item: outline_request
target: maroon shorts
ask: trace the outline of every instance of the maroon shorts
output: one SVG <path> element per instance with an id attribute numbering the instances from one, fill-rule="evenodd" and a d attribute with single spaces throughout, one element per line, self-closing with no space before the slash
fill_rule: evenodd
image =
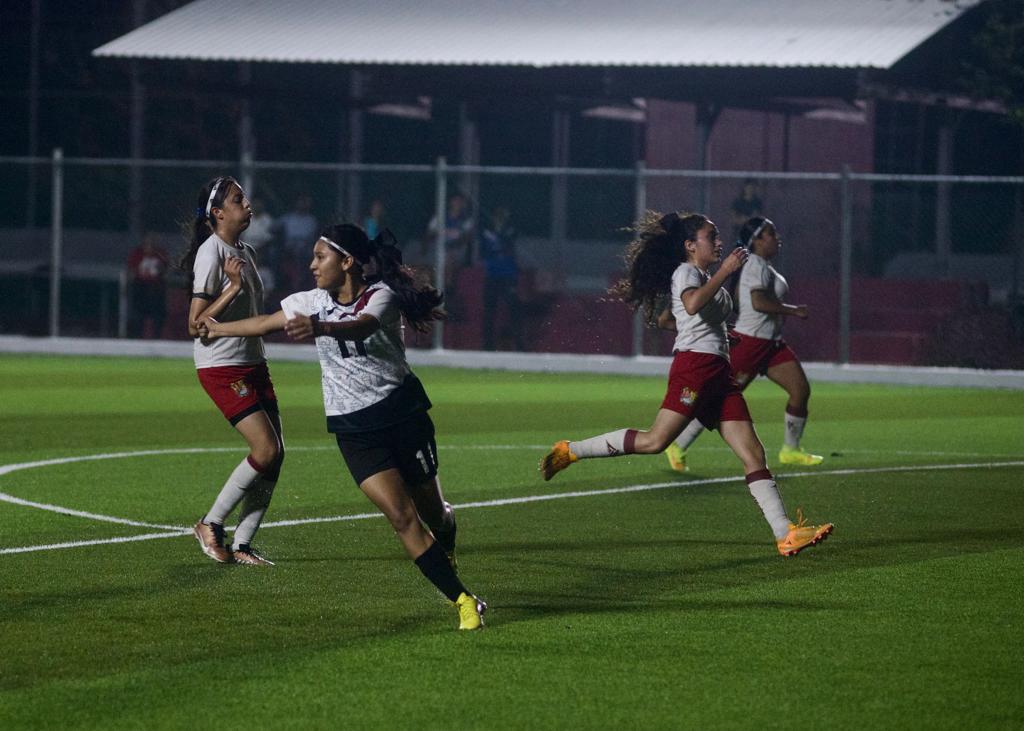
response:
<path id="1" fill-rule="evenodd" d="M 764 375 L 769 368 L 791 361 L 797 361 L 797 356 L 784 340 L 774 340 L 757 338 L 732 331 L 730 335 L 730 359 L 733 376 L 743 389 L 759 375 Z"/>
<path id="2" fill-rule="evenodd" d="M 234 366 L 218 366 L 198 369 L 197 373 L 200 383 L 218 408 L 233 426 L 250 414 L 260 410 L 277 413 L 277 399 L 266 362 L 254 365 Z"/>
<path id="3" fill-rule="evenodd" d="M 675 353 L 670 370 L 667 391 L 661 407 L 698 419 L 706 428 L 715 428 L 720 421 L 752 421 L 748 409 L 739 387 L 732 377 L 728 359 L 716 355 L 688 351 Z"/>

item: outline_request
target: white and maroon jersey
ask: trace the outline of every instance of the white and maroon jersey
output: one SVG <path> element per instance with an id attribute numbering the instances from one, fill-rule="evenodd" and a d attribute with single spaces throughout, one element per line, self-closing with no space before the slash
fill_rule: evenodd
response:
<path id="1" fill-rule="evenodd" d="M 672 349 L 677 352 L 692 351 L 728 357 L 728 344 L 726 332 L 726 321 L 732 310 L 732 300 L 724 288 L 719 288 L 712 299 L 694 315 L 689 315 L 684 308 L 681 296 L 686 290 L 702 287 L 709 279 L 709 274 L 684 261 L 673 273 L 671 284 L 672 313 L 676 321 L 677 335 Z"/>
<path id="2" fill-rule="evenodd" d="M 395 293 L 386 284 L 378 282 L 369 286 L 352 303 L 339 303 L 325 290 L 318 289 L 292 294 L 280 303 L 288 320 L 301 313 L 321 322 L 351 322 L 366 314 L 378 320 L 381 327 L 364 340 L 354 341 L 328 336 L 316 337 L 316 346 L 321 367 L 324 404 L 329 432 L 336 433 L 381 429 L 403 421 L 418 412 L 428 410 L 431 405 L 419 381 L 411 371 L 406 359 L 401 314 Z"/>
<path id="3" fill-rule="evenodd" d="M 217 319 L 221 322 L 230 322 L 244 319 L 261 314 L 264 292 L 251 247 L 242 243 L 236 249 L 215 235 L 211 235 L 198 249 L 193 267 L 192 297 L 202 298 L 210 302 L 216 299 L 231 282 L 224 272 L 224 262 L 231 256 L 243 259 L 246 265 L 241 270 L 242 289 Z M 219 366 L 257 364 L 266 359 L 262 339 L 257 336 L 247 337 L 221 337 L 205 343 L 199 338 L 194 339 L 194 361 L 197 369 Z"/>
<path id="4" fill-rule="evenodd" d="M 752 304 L 751 292 L 759 290 L 766 292 L 782 302 L 789 289 L 788 284 L 784 277 L 776 270 L 763 257 L 750 253 L 740 275 L 737 291 L 738 316 L 734 328 L 738 333 L 752 337 L 769 340 L 781 339 L 784 315 L 765 313 L 755 310 Z"/>

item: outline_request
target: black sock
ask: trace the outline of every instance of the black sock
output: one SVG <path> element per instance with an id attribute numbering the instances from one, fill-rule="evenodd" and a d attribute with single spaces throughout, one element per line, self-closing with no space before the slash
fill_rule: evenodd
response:
<path id="1" fill-rule="evenodd" d="M 451 601 L 456 601 L 461 593 L 469 593 L 454 571 L 444 551 L 436 540 L 425 552 L 415 559 L 415 563 L 427 579 L 432 583 Z"/>

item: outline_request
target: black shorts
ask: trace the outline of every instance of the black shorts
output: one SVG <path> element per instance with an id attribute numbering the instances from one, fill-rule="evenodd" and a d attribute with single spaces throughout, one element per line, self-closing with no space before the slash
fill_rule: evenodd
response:
<path id="1" fill-rule="evenodd" d="M 358 486 L 370 476 L 389 469 L 397 468 L 405 482 L 411 486 L 418 485 L 431 479 L 437 475 L 438 465 L 434 426 L 427 412 L 421 412 L 408 419 L 385 429 L 360 432 L 336 434 L 338 446 L 354 480 Z"/>

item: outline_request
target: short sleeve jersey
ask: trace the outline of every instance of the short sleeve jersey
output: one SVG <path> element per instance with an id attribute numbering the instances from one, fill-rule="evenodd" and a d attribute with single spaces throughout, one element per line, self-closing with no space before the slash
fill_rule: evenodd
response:
<path id="1" fill-rule="evenodd" d="M 677 334 L 673 348 L 676 352 L 692 351 L 728 357 L 728 343 L 726 333 L 726 321 L 732 311 L 732 301 L 725 289 L 720 288 L 715 295 L 703 308 L 693 315 L 688 314 L 683 305 L 681 297 L 686 290 L 702 287 L 709 279 L 709 274 L 684 261 L 673 273 L 671 283 L 672 313 L 676 321 Z"/>
<path id="2" fill-rule="evenodd" d="M 370 315 L 379 321 L 381 327 L 363 341 L 353 341 L 327 336 L 316 337 L 316 346 L 322 372 L 322 389 L 329 431 L 337 433 L 384 428 L 407 418 L 415 412 L 430 409 L 430 403 L 406 361 L 401 313 L 395 293 L 386 284 L 378 282 L 369 286 L 351 304 L 338 303 L 327 291 L 318 289 L 292 294 L 282 301 L 281 306 L 288 320 L 301 313 L 321 322 L 343 322 L 356 320 L 363 315 Z"/>
<path id="3" fill-rule="evenodd" d="M 264 290 L 254 259 L 252 248 L 243 243 L 238 249 L 228 244 L 215 235 L 211 235 L 198 249 L 193 267 L 193 277 L 192 296 L 210 301 L 215 300 L 230 283 L 223 266 L 227 258 L 233 256 L 243 259 L 246 265 L 241 269 L 242 289 L 217 319 L 222 322 L 230 322 L 244 319 L 261 314 Z M 260 363 L 266 358 L 262 340 L 259 336 L 247 337 L 222 337 L 205 343 L 199 338 L 194 340 L 194 361 L 197 369 L 221 366 L 248 365 Z"/>
<path id="4" fill-rule="evenodd" d="M 738 315 L 734 328 L 740 334 L 762 339 L 776 340 L 781 339 L 784 317 L 780 315 L 760 312 L 753 308 L 751 293 L 758 290 L 766 292 L 774 296 L 777 300 L 782 301 L 789 290 L 788 284 L 784 277 L 772 267 L 766 259 L 751 252 L 743 268 L 738 285 Z"/>

